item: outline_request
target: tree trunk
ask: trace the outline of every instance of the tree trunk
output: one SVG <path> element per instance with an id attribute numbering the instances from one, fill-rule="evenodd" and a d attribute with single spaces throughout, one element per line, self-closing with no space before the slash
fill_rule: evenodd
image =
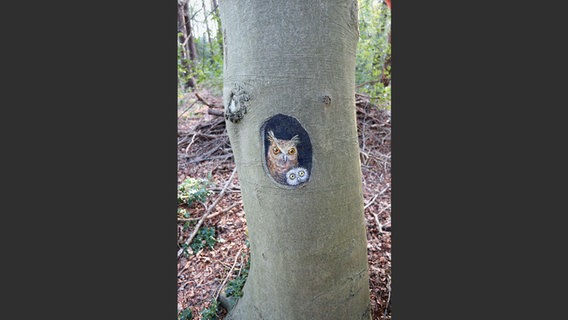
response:
<path id="1" fill-rule="evenodd" d="M 189 15 L 189 0 L 178 0 L 178 29 L 180 29 L 183 34 L 183 40 L 182 42 L 184 50 L 185 66 L 187 68 L 187 72 L 190 73 L 195 63 L 197 56 L 195 45 L 193 39 L 191 24 L 191 19 Z M 193 76 L 190 76 L 186 84 L 186 87 L 195 87 L 195 80 Z"/>
<path id="2" fill-rule="evenodd" d="M 224 37 L 224 100 L 228 134 L 235 157 L 246 215 L 251 253 L 251 268 L 243 291 L 244 295 L 229 312 L 227 319 L 370 319 L 370 306 L 366 232 L 363 210 L 362 181 L 357 133 L 354 94 L 356 45 L 358 40 L 357 17 L 357 0 L 312 1 L 220 0 L 221 18 Z"/>
<path id="3" fill-rule="evenodd" d="M 187 40 L 187 49 L 189 53 L 189 56 L 191 61 L 195 61 L 197 58 L 197 53 L 195 45 L 193 38 L 193 33 L 191 23 L 191 18 L 189 14 L 190 13 L 189 6 L 189 1 L 185 1 L 184 11 L 184 15 L 186 31 Z"/>
<path id="4" fill-rule="evenodd" d="M 209 25 L 208 20 L 209 19 L 208 16 L 205 3 L 205 0 L 202 0 L 202 6 L 204 13 L 204 21 L 206 28 L 207 39 L 209 47 L 210 53 L 210 61 L 212 64 L 214 63 L 213 58 L 214 52 L 213 50 L 213 46 L 211 38 Z"/>
<path id="5" fill-rule="evenodd" d="M 386 55 L 385 53 L 385 57 L 383 60 L 381 72 L 380 82 L 386 87 L 390 84 L 390 75 L 386 76 L 386 71 L 391 65 L 391 55 Z M 391 31 L 389 31 L 388 38 L 388 46 L 391 46 Z"/>
<path id="6" fill-rule="evenodd" d="M 217 32 L 216 39 L 217 39 L 221 54 L 223 54 L 223 40 L 221 23 L 219 15 L 219 11 L 218 7 L 217 0 L 212 0 L 212 6 L 216 23 L 217 23 Z"/>

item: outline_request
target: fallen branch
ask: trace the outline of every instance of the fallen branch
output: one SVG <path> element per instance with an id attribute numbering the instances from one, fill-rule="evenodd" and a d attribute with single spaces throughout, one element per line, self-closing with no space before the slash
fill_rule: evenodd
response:
<path id="1" fill-rule="evenodd" d="M 211 219 L 223 213 L 225 213 L 232 209 L 240 204 L 240 202 L 237 202 L 232 205 L 226 208 L 225 208 L 214 214 L 209 215 L 206 219 Z M 184 222 L 195 221 L 200 220 L 200 218 L 178 218 L 177 221 L 180 222 Z"/>
<path id="2" fill-rule="evenodd" d="M 218 141 L 221 139 L 215 139 L 210 141 L 212 142 L 206 146 L 208 146 L 209 150 L 200 157 L 195 159 L 190 160 L 189 163 L 194 163 L 212 159 L 215 157 L 211 157 L 211 155 L 224 146 L 227 141 L 227 137 L 221 141 Z M 227 158 L 233 155 L 232 154 L 228 155 L 227 155 L 221 155 L 226 158 Z M 214 146 L 209 147 L 209 145 L 216 145 Z M 187 152 L 187 147 L 186 149 L 186 154 Z M 203 145 L 202 148 L 204 147 Z"/>
<path id="3" fill-rule="evenodd" d="M 185 109 L 182 113 L 178 115 L 178 119 L 180 119 L 182 115 L 186 113 L 189 109 L 195 105 L 195 102 L 192 103 L 192 104 L 185 108 Z"/>
<path id="4" fill-rule="evenodd" d="M 391 207 L 390 203 L 389 205 L 379 211 L 379 213 L 375 214 L 376 213 L 372 213 L 375 219 L 376 223 L 378 227 L 377 227 L 379 234 L 382 234 L 384 232 L 391 232 L 387 230 L 383 230 L 383 228 L 391 224 L 391 222 L 388 222 L 384 224 L 384 225 L 380 223 L 378 216 L 379 215 L 387 209 Z"/>
<path id="5" fill-rule="evenodd" d="M 378 193 L 364 206 L 364 210 L 368 208 L 374 202 L 377 197 L 381 195 L 390 188 L 390 184 L 387 184 L 387 185 L 383 190 Z M 383 209 L 381 212 L 384 211 Z M 389 206 L 390 208 L 390 205 Z"/>
<path id="6" fill-rule="evenodd" d="M 379 211 L 377 214 L 380 214 L 391 207 L 390 203 L 389 205 L 388 205 Z"/>
<path id="7" fill-rule="evenodd" d="M 219 294 L 220 294 L 228 279 L 232 273 L 236 265 L 238 259 L 242 250 L 242 246 L 235 257 L 234 262 L 227 275 L 224 279 L 219 288 L 215 296 L 214 302 L 215 301 L 219 298 Z"/>
<path id="8" fill-rule="evenodd" d="M 228 188 L 228 191 L 235 192 L 240 192 L 241 190 L 242 189 L 238 186 L 233 185 L 232 187 Z M 213 187 L 209 190 L 214 191 L 220 191 L 221 189 L 222 188 Z"/>
<path id="9" fill-rule="evenodd" d="M 196 92 L 195 95 L 198 99 L 198 100 L 202 102 L 209 107 L 214 107 L 209 103 L 202 97 Z"/>
<path id="10" fill-rule="evenodd" d="M 219 215 L 227 212 L 231 209 L 239 205 L 241 203 L 237 202 L 230 206 L 224 209 L 223 209 L 216 213 L 209 216 L 208 215 L 208 219 L 214 218 L 215 217 Z"/>
<path id="11" fill-rule="evenodd" d="M 388 282 L 388 297 L 385 306 L 383 317 L 383 319 L 386 319 L 390 301 L 391 297 L 391 292 L 390 277 L 388 277 L 389 281 Z"/>
<path id="12" fill-rule="evenodd" d="M 369 114 L 366 110 L 361 107 L 357 107 L 357 109 L 356 111 L 365 117 L 370 119 L 374 121 L 376 124 L 372 124 L 371 127 L 375 127 L 376 125 L 377 123 L 382 129 L 382 127 L 386 127 L 387 123 L 385 123 L 385 120 L 382 120 L 373 115 Z M 367 121 L 367 119 L 361 119 L 361 122 L 363 122 L 363 120 Z"/>
<path id="13" fill-rule="evenodd" d="M 369 206 L 373 204 L 375 200 L 378 196 L 380 194 L 376 194 L 364 207 L 364 210 L 368 208 Z"/>
<path id="14" fill-rule="evenodd" d="M 219 116 L 224 116 L 224 111 L 220 110 L 214 109 L 209 108 L 208 111 L 209 114 Z"/>
<path id="15" fill-rule="evenodd" d="M 227 154 L 216 156 L 202 157 L 195 159 L 190 160 L 189 163 L 195 163 L 217 159 L 225 159 L 229 158 L 233 156 L 232 152 L 231 154 Z"/>
<path id="16" fill-rule="evenodd" d="M 184 133 L 182 133 L 186 135 L 182 140 L 178 142 L 178 145 L 180 145 L 184 142 L 189 139 L 189 136 L 196 135 L 194 136 L 202 137 L 210 139 L 216 139 L 222 137 L 226 137 L 227 135 L 225 132 L 217 134 L 211 134 L 199 132 L 192 131 Z"/>
<path id="17" fill-rule="evenodd" d="M 200 123 L 197 125 L 195 129 L 197 130 L 206 129 L 208 128 L 210 132 L 213 128 L 214 128 L 220 125 L 224 127 L 225 125 L 225 119 L 223 118 L 215 118 L 214 120 L 210 122 Z"/>
<path id="18" fill-rule="evenodd" d="M 382 195 L 383 193 L 389 189 L 390 189 L 390 184 L 387 183 L 386 187 L 380 192 L 379 193 L 378 195 Z"/>
<path id="19" fill-rule="evenodd" d="M 192 137 L 192 138 L 188 145 L 185 149 L 185 153 L 187 153 L 189 149 L 194 142 L 195 140 L 196 135 L 195 133 Z"/>
<path id="20" fill-rule="evenodd" d="M 378 233 L 381 234 L 383 233 L 383 229 L 382 231 L 383 226 L 380 222 L 377 214 L 373 213 L 372 213 L 375 219 L 377 225 Z"/>
<path id="21" fill-rule="evenodd" d="M 225 184 L 223 189 L 222 190 L 219 194 L 217 198 L 207 210 L 203 216 L 200 219 L 196 225 L 194 230 L 187 240 L 183 243 L 186 245 L 189 245 L 197 233 L 199 229 L 207 217 L 212 211 L 213 209 L 219 202 L 223 196 L 225 192 L 225 191 L 230 184 L 236 172 L 236 166 Z M 178 259 L 184 251 L 183 247 L 178 250 L 177 255 Z"/>

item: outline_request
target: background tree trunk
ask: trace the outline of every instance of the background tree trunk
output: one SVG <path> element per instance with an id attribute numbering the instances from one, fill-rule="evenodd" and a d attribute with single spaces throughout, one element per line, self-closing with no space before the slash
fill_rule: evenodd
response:
<path id="1" fill-rule="evenodd" d="M 235 157 L 247 221 L 251 253 L 251 269 L 243 290 L 244 295 L 230 312 L 227 319 L 370 319 L 370 305 L 365 223 L 363 211 L 362 180 L 357 136 L 354 91 L 355 54 L 358 37 L 356 0 L 314 1 L 297 0 L 283 1 L 250 0 L 246 1 L 220 0 L 220 7 L 224 38 L 224 100 L 228 134 Z M 270 177 L 264 163 L 266 156 L 263 126 L 275 114 L 290 116 L 298 120 L 311 141 L 309 181 L 296 187 L 282 185 Z"/>
<path id="2" fill-rule="evenodd" d="M 202 0 L 202 6 L 204 13 L 204 18 L 205 16 L 204 23 L 205 23 L 207 39 L 209 47 L 211 57 L 210 58 L 210 62 L 213 63 L 214 63 L 213 58 L 214 53 L 213 46 L 211 38 L 209 25 L 208 21 L 209 19 L 209 15 L 207 12 L 207 8 L 205 4 L 205 0 Z"/>
<path id="3" fill-rule="evenodd" d="M 221 54 L 223 53 L 223 41 L 222 30 L 221 21 L 219 15 L 219 10 L 217 0 L 212 0 L 212 9 L 214 14 L 214 18 L 217 24 L 217 32 L 216 39 L 217 39 Z"/>
<path id="4" fill-rule="evenodd" d="M 191 24 L 191 18 L 189 15 L 189 0 L 178 0 L 178 28 L 182 33 L 182 39 L 180 39 L 183 45 L 184 51 L 185 64 L 188 73 L 191 73 L 192 69 L 197 58 L 197 53 L 193 39 Z M 195 87 L 195 80 L 192 75 L 188 80 L 186 84 L 187 87 Z"/>

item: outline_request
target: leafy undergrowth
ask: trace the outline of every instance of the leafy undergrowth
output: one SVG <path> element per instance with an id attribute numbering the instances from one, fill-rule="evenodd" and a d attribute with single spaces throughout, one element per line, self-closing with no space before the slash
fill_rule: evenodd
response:
<path id="1" fill-rule="evenodd" d="M 178 244 L 184 250 L 178 260 L 178 319 L 223 319 L 227 312 L 214 302 L 221 288 L 226 289 L 225 294 L 239 298 L 249 269 L 249 249 L 247 245 L 246 221 L 241 200 L 240 187 L 237 173 L 219 201 L 213 206 L 235 166 L 224 124 L 221 98 L 202 90 L 197 94 L 191 93 L 184 97 L 182 105 L 179 109 L 178 128 L 178 184 L 197 191 L 197 198 L 206 193 L 200 186 L 205 186 L 207 196 L 191 202 L 178 198 Z M 356 95 L 358 128 L 367 232 L 372 320 L 391 320 L 390 299 L 391 267 L 390 199 L 391 191 L 390 156 L 390 112 L 369 103 L 369 96 Z M 185 244 L 201 217 L 210 208 L 210 213 L 191 243 Z"/>

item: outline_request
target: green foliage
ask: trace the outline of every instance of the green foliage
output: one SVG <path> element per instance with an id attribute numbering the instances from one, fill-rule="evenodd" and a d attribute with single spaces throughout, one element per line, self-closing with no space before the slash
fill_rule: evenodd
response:
<path id="1" fill-rule="evenodd" d="M 358 86 L 357 91 L 368 95 L 374 99 L 381 101 L 390 101 L 391 96 L 390 83 L 390 66 L 391 46 L 389 42 L 389 36 L 391 28 L 391 13 L 386 4 L 383 0 L 359 0 L 359 26 L 360 38 L 358 43 L 356 59 L 356 82 Z M 386 79 L 387 86 L 382 82 L 383 78 Z"/>
<path id="2" fill-rule="evenodd" d="M 194 253 L 195 253 L 207 246 L 212 250 L 216 242 L 215 235 L 215 227 L 202 227 L 198 232 L 192 242 L 190 246 Z"/>
<path id="3" fill-rule="evenodd" d="M 242 290 L 246 281 L 246 277 L 240 277 L 230 281 L 227 285 L 226 289 L 225 290 L 225 294 L 229 297 L 231 296 L 239 298 L 243 296 L 243 294 Z"/>
<path id="4" fill-rule="evenodd" d="M 192 39 L 196 52 L 196 57 L 194 61 L 186 61 L 180 59 L 180 55 L 183 51 L 181 38 L 178 34 L 178 79 L 185 83 L 188 79 L 193 78 L 197 87 L 206 87 L 214 95 L 222 95 L 223 78 L 222 77 L 223 70 L 222 29 L 218 8 L 214 8 L 199 1 L 190 1 L 188 5 L 189 10 L 188 15 L 191 19 L 192 31 Z"/>
<path id="5" fill-rule="evenodd" d="M 203 202 L 209 194 L 209 192 L 206 188 L 210 182 L 204 179 L 198 179 L 187 177 L 182 183 L 178 185 L 178 192 L 177 196 L 178 204 L 185 204 L 189 206 L 191 205 L 196 201 Z"/>
<path id="6" fill-rule="evenodd" d="M 360 38 L 358 44 L 356 58 L 356 91 L 367 95 L 381 103 L 390 105 L 391 93 L 390 79 L 391 71 L 390 63 L 391 51 L 389 36 L 391 29 L 391 12 L 384 0 L 359 0 L 359 28 Z M 197 52 L 197 61 L 187 61 L 181 57 L 182 45 L 178 40 L 178 82 L 185 84 L 192 76 L 198 86 L 205 87 L 209 89 L 213 95 L 222 96 L 223 76 L 223 57 L 221 27 L 221 22 L 216 12 L 213 12 L 204 19 L 208 19 L 210 28 L 216 25 L 215 32 L 211 32 L 211 44 L 205 33 L 198 35 L 193 39 Z M 191 20 L 194 25 L 203 25 L 205 21 Z M 192 9 L 192 17 L 194 12 L 201 9 Z M 184 94 L 180 94 L 178 99 L 182 99 Z"/>
<path id="7" fill-rule="evenodd" d="M 243 292 L 242 290 L 247 279 L 250 268 L 250 258 L 246 264 L 244 268 L 241 270 L 241 274 L 235 279 L 228 282 L 225 291 L 225 295 L 228 297 L 234 297 L 239 298 L 243 296 Z"/>
<path id="8" fill-rule="evenodd" d="M 183 310 L 178 314 L 178 320 L 192 320 L 193 318 L 192 310 L 189 308 L 187 308 Z"/>
<path id="9" fill-rule="evenodd" d="M 180 207 L 178 207 L 177 212 L 178 216 L 186 219 L 190 218 L 190 214 L 187 209 Z"/>
<path id="10" fill-rule="evenodd" d="M 201 315 L 203 320 L 216 320 L 217 318 L 218 306 L 218 302 L 216 301 L 212 301 L 211 305 L 207 308 L 206 308 L 201 311 Z"/>
<path id="11" fill-rule="evenodd" d="M 188 244 L 184 243 L 182 245 L 182 253 L 186 258 L 190 255 L 188 250 L 189 246 Z"/>
<path id="12" fill-rule="evenodd" d="M 195 43 L 199 58 L 195 65 L 194 71 L 197 84 L 202 85 L 214 91 L 213 94 L 220 95 L 222 94 L 223 77 L 223 53 L 221 49 L 220 44 L 216 39 L 212 39 L 211 43 L 208 42 L 205 36 L 201 37 L 202 38 L 195 39 Z"/>

